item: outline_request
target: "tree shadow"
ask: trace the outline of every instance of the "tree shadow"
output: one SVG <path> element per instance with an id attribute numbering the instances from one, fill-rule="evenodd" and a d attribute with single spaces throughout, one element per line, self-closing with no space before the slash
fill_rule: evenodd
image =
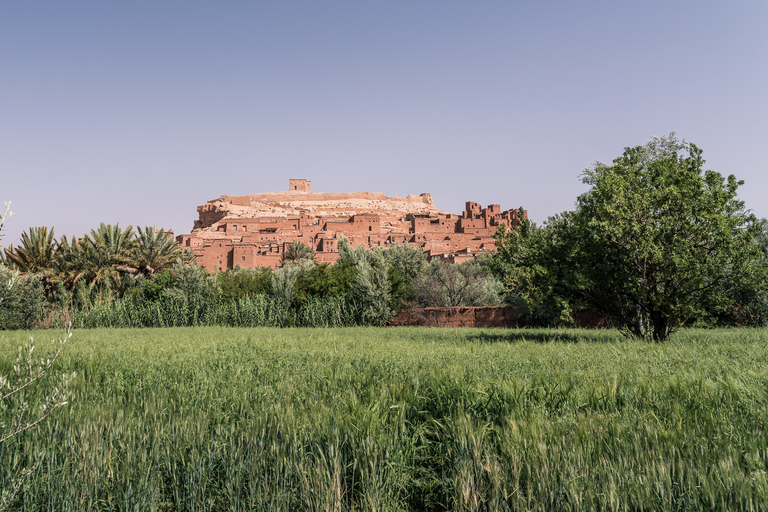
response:
<path id="1" fill-rule="evenodd" d="M 466 340 L 477 343 L 518 343 L 522 342 L 547 343 L 577 343 L 587 341 L 584 334 L 553 329 L 543 329 L 539 331 L 531 329 L 510 329 L 504 332 L 484 333 L 473 334 L 466 337 Z"/>

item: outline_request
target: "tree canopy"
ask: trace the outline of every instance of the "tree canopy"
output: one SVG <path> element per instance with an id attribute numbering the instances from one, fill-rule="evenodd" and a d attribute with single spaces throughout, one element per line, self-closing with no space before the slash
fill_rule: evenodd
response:
<path id="1" fill-rule="evenodd" d="M 566 317 L 572 305 L 583 304 L 608 316 L 633 335 L 660 341 L 687 321 L 710 316 L 729 306 L 735 289 L 760 286 L 765 282 L 766 266 L 753 239 L 761 231 L 756 219 L 737 197 L 737 190 L 743 183 L 731 175 L 726 178 L 716 172 L 703 169 L 702 151 L 693 144 L 679 140 L 672 133 L 669 137 L 653 138 L 647 145 L 629 148 L 610 165 L 597 163 L 583 173 L 582 181 L 592 187 L 578 198 L 576 210 L 550 219 L 542 232 L 533 235 L 527 226 L 520 233 L 500 232 L 497 239 L 501 267 L 505 268 L 508 282 L 529 303 L 543 300 L 542 291 L 560 298 L 559 313 Z"/>

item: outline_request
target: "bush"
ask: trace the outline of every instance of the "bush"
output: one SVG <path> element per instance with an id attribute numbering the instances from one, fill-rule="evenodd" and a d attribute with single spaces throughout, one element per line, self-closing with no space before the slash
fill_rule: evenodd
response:
<path id="1" fill-rule="evenodd" d="M 271 283 L 273 271 L 269 267 L 251 268 L 244 268 L 239 265 L 233 269 L 229 269 L 224 272 L 216 274 L 217 283 L 223 299 L 230 300 L 242 297 L 251 297 L 262 294 L 272 294 L 272 287 Z"/>
<path id="2" fill-rule="evenodd" d="M 435 258 L 425 267 L 423 272 L 415 280 L 413 286 L 419 304 L 425 307 L 489 306 L 497 306 L 503 304 L 504 287 L 502 283 L 482 267 L 481 262 L 471 261 L 459 264 L 454 264 Z"/>
<path id="3" fill-rule="evenodd" d="M 13 286 L 7 292 L 4 299 L 0 304 L 0 329 L 6 330 L 23 329 L 34 329 L 45 314 L 47 304 L 42 279 L 37 275 L 33 274 L 24 279 L 18 279 Z M 0 265 L 0 281 L 4 284 L 10 281 L 13 272 L 4 265 Z"/>

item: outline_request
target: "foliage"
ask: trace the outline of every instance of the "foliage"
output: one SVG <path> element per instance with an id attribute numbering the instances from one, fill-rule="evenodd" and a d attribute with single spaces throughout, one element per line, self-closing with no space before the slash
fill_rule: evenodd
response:
<path id="1" fill-rule="evenodd" d="M 316 256 L 314 250 L 296 239 L 287 247 L 286 251 L 282 254 L 281 261 L 284 265 L 287 262 L 296 262 L 302 260 L 306 260 L 315 261 Z"/>
<path id="2" fill-rule="evenodd" d="M 75 374 L 63 375 L 59 384 L 43 400 L 39 410 L 32 409 L 30 404 L 41 381 L 50 376 L 50 370 L 61 354 L 64 344 L 71 335 L 68 329 L 65 337 L 51 342 L 55 349 L 54 356 L 34 361 L 33 354 L 35 347 L 33 337 L 29 338 L 23 348 L 19 346 L 17 356 L 10 377 L 0 370 L 0 445 L 22 433 L 36 428 L 46 420 L 53 410 L 66 404 L 65 388 Z M 25 313 L 24 308 L 20 303 L 26 306 L 35 295 L 33 289 L 19 290 L 18 273 L 9 269 L 4 264 L 0 264 L 0 284 L 3 288 L 0 292 L 0 315 Z M 5 465 L 12 473 L 7 485 L 0 486 L 0 511 L 8 510 L 25 481 L 34 471 L 33 467 L 21 467 L 16 463 Z M 6 203 L 5 211 L 0 217 L 0 232 L 4 226 L 5 220 L 11 216 L 10 203 Z M 53 234 L 51 229 L 50 238 L 43 232 L 37 233 L 50 244 Z M 7 319 L 0 317 L 0 322 L 7 323 Z M 29 280 L 24 280 L 25 285 L 30 285 Z M 42 300 L 42 290 L 38 295 Z M 26 257 L 20 260 L 27 263 Z M 35 318 L 28 314 L 27 319 Z M 30 247 L 37 245 L 30 242 Z"/>
<path id="3" fill-rule="evenodd" d="M 85 236 L 80 246 L 84 250 L 86 262 L 85 275 L 90 284 L 91 288 L 95 287 L 102 289 L 119 288 L 123 280 L 124 273 L 120 266 L 135 248 L 137 244 L 132 226 L 122 229 L 117 225 L 101 223 L 97 229 L 92 229 L 89 234 Z"/>
<path id="4" fill-rule="evenodd" d="M 162 272 L 153 274 L 148 278 L 139 278 L 137 287 L 132 290 L 134 296 L 137 300 L 146 301 L 156 301 L 161 299 L 164 291 L 175 287 L 176 277 L 172 270 L 165 268 Z"/>
<path id="5" fill-rule="evenodd" d="M 768 325 L 768 287 L 753 284 L 745 286 L 736 282 L 728 274 L 721 287 L 725 290 L 732 290 L 731 294 L 733 299 L 729 307 L 719 308 L 713 312 L 717 325 L 735 325 L 764 326 Z M 757 224 L 757 228 L 754 239 L 754 243 L 759 251 L 755 259 L 755 266 L 762 267 L 768 266 L 768 220 L 762 218 Z"/>
<path id="6" fill-rule="evenodd" d="M 423 250 L 417 247 L 411 247 L 405 244 L 392 244 L 386 249 L 377 248 L 381 253 L 388 265 L 388 279 L 391 285 L 390 309 L 395 312 L 405 305 L 409 305 L 415 303 L 417 299 L 413 286 L 413 281 L 422 271 L 426 264 L 426 256 Z"/>
<path id="7" fill-rule="evenodd" d="M 17 278 L 17 272 L 0 263 L 0 282 L 4 289 L 0 291 L 0 326 L 0 330 L 17 329 L 34 329 L 37 325 L 38 319 L 42 317 L 47 305 L 42 277 L 36 274 L 22 278 Z"/>
<path id="8" fill-rule="evenodd" d="M 46 227 L 31 227 L 28 232 L 23 232 L 20 246 L 5 249 L 6 261 L 16 269 L 25 274 L 37 274 L 45 287 L 48 296 L 53 296 L 55 287 L 55 279 L 57 274 L 56 257 L 57 244 L 54 238 L 54 230 Z"/>
<path id="9" fill-rule="evenodd" d="M 566 229 L 571 217 L 570 212 L 549 219 L 546 229 L 535 225 L 521 214 L 519 227 L 508 231 L 505 226 L 501 225 L 494 236 L 497 251 L 493 254 L 489 265 L 495 275 L 500 278 L 507 288 L 509 295 L 507 300 L 512 303 L 520 302 L 524 308 L 524 320 L 527 325 L 552 326 L 561 322 L 568 322 L 572 320 L 572 307 L 576 301 L 572 291 L 576 286 L 577 275 L 573 272 L 570 257 L 571 249 L 563 239 L 555 234 Z"/>
<path id="10" fill-rule="evenodd" d="M 23 347 L 18 347 L 17 357 L 10 377 L 0 373 L 0 445 L 13 437 L 36 428 L 46 421 L 54 410 L 67 404 L 66 390 L 70 381 L 76 376 L 75 372 L 61 375 L 60 379 L 42 400 L 42 404 L 32 409 L 30 401 L 37 401 L 37 388 L 41 386 L 42 381 L 50 377 L 50 370 L 62 353 L 64 343 L 70 338 L 71 334 L 68 330 L 66 335 L 57 340 L 50 340 L 56 352 L 52 356 L 38 360 L 32 358 L 35 347 L 33 337 L 29 338 Z M 0 511 L 8 510 L 26 479 L 34 473 L 34 466 L 19 469 L 17 463 L 7 466 L 17 472 L 8 486 L 3 486 L 0 492 Z"/>
<path id="11" fill-rule="evenodd" d="M 579 198 L 572 230 L 567 233 L 569 241 L 574 245 L 576 258 L 582 262 L 578 270 L 586 281 L 579 291 L 593 306 L 613 317 L 635 335 L 660 341 L 689 319 L 707 316 L 712 310 L 727 306 L 731 301 L 730 289 L 720 286 L 728 279 L 736 286 L 747 286 L 765 278 L 765 265 L 754 265 L 757 251 L 752 241 L 756 227 L 756 219 L 746 211 L 736 194 L 741 182 L 731 175 L 727 179 L 714 171 L 702 171 L 704 162 L 699 148 L 692 144 L 677 140 L 673 134 L 666 138 L 655 138 L 645 147 L 628 148 L 610 167 L 599 163 L 584 173 L 583 181 L 593 187 Z"/>
<path id="12" fill-rule="evenodd" d="M 31 273 L 40 272 L 52 269 L 56 250 L 56 242 L 54 238 L 54 230 L 46 227 L 31 227 L 27 232 L 23 232 L 21 238 L 21 245 L 17 247 L 12 247 L 5 249 L 5 253 L 7 260 L 17 268 L 20 272 Z"/>
<path id="13" fill-rule="evenodd" d="M 325 299 L 333 297 L 341 297 L 350 296 L 352 292 L 352 286 L 356 279 L 356 272 L 355 265 L 348 259 L 338 261 L 334 266 L 326 263 L 316 265 L 299 275 L 296 282 L 296 303 L 302 305 L 311 299 Z"/>
<path id="14" fill-rule="evenodd" d="M 469 306 L 496 306 L 501 304 L 501 296 L 503 292 L 503 287 L 499 281 L 483 269 L 479 261 L 471 261 L 459 264 L 452 264 L 435 257 L 414 281 L 413 285 L 416 297 L 421 305 L 427 307 L 446 307 Z"/>
<path id="15" fill-rule="evenodd" d="M 35 274 L 41 276 L 49 298 L 55 298 L 60 283 L 72 293 L 81 281 L 86 282 L 91 290 L 102 296 L 108 296 L 114 291 L 122 295 L 139 283 L 127 277 L 151 276 L 170 268 L 179 260 L 189 263 L 193 260 L 192 254 L 178 246 L 170 235 L 162 229 L 151 227 L 139 228 L 136 234 L 131 226 L 122 230 L 118 224 L 113 225 L 101 223 L 99 227 L 80 238 L 55 240 L 53 230 L 45 227 L 31 228 L 22 234 L 21 246 L 6 249 L 7 262 L 25 275 Z"/>
<path id="16" fill-rule="evenodd" d="M 272 294 L 272 269 L 267 267 L 253 268 L 244 268 L 238 265 L 233 269 L 229 269 L 223 272 L 216 274 L 217 283 L 221 292 L 221 295 L 224 300 L 230 300 L 241 297 L 250 297 L 261 294 Z"/>
<path id="17" fill-rule="evenodd" d="M 165 289 L 162 295 L 164 299 L 192 302 L 197 301 L 207 301 L 214 293 L 217 287 L 216 278 L 208 273 L 206 269 L 193 265 L 188 264 L 181 260 L 177 260 L 173 267 L 173 287 Z"/>
<path id="18" fill-rule="evenodd" d="M 199 328 L 83 331 L 70 341 L 56 367 L 78 374 L 67 390 L 76 406 L 49 419 L 46 427 L 14 439 L 0 450 L 0 486 L 12 477 L 12 460 L 31 467 L 40 455 L 40 466 L 13 507 L 19 510 L 333 510 L 454 510 L 762 510 L 768 500 L 768 354 L 766 329 L 682 330 L 659 346 L 625 339 L 615 330 L 531 329 L 231 329 Z M 9 367 L 25 333 L 10 333 L 0 344 L 0 365 Z"/>
<path id="19" fill-rule="evenodd" d="M 423 250 L 417 247 L 411 247 L 406 243 L 401 244 L 393 244 L 385 249 L 377 248 L 390 267 L 398 272 L 403 278 L 409 282 L 413 281 L 420 273 L 426 264 L 426 256 Z"/>
<path id="20" fill-rule="evenodd" d="M 702 151 L 693 144 L 679 140 L 673 134 L 664 138 L 654 138 L 645 146 L 629 148 L 609 166 L 598 162 L 583 173 L 582 180 L 592 188 L 578 198 L 576 210 L 551 219 L 544 232 L 519 235 L 499 235 L 499 246 L 508 258 L 509 282 L 526 302 L 533 305 L 549 296 L 564 317 L 571 307 L 581 303 L 612 318 L 634 336 L 661 341 L 686 322 L 713 317 L 731 306 L 736 289 L 761 289 L 766 283 L 767 264 L 759 260 L 757 247 L 752 240 L 760 227 L 735 194 L 742 183 L 732 176 L 725 178 L 715 171 L 703 171 Z"/>
<path id="21" fill-rule="evenodd" d="M 286 262 L 282 267 L 275 270 L 272 275 L 272 288 L 273 298 L 283 312 L 281 323 L 283 325 L 290 321 L 289 310 L 293 304 L 296 292 L 296 282 L 300 273 L 302 272 L 302 267 L 292 262 Z"/>
<path id="22" fill-rule="evenodd" d="M 388 278 L 389 266 L 381 251 L 371 251 L 362 246 L 352 250 L 345 237 L 338 242 L 340 263 L 354 264 L 356 272 L 356 277 L 352 287 L 352 297 L 362 308 L 362 316 L 365 321 L 373 325 L 383 325 L 392 317 L 393 313 L 390 307 L 391 284 Z"/>
<path id="23" fill-rule="evenodd" d="M 133 249 L 124 254 L 120 254 L 115 257 L 121 264 L 115 268 L 133 274 L 151 275 L 173 267 L 177 260 L 181 260 L 187 263 L 192 263 L 193 255 L 177 244 L 171 235 L 162 228 L 158 229 L 154 226 L 147 226 L 143 229 L 139 227 L 135 237 L 136 243 Z"/>

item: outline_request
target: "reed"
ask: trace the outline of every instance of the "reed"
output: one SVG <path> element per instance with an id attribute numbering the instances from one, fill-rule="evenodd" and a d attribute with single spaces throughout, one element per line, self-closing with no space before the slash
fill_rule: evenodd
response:
<path id="1" fill-rule="evenodd" d="M 208 298 L 194 297 L 190 299 L 178 298 L 156 301 L 137 301 L 130 298 L 115 299 L 96 304 L 86 309 L 79 309 L 72 312 L 73 326 L 82 329 L 105 328 L 183 327 L 206 326 L 235 327 L 263 327 L 286 326 L 317 327 L 341 327 L 366 325 L 361 307 L 348 297 L 311 298 L 300 305 L 286 309 L 282 303 L 267 295 L 257 295 L 228 300 L 215 296 Z"/>

